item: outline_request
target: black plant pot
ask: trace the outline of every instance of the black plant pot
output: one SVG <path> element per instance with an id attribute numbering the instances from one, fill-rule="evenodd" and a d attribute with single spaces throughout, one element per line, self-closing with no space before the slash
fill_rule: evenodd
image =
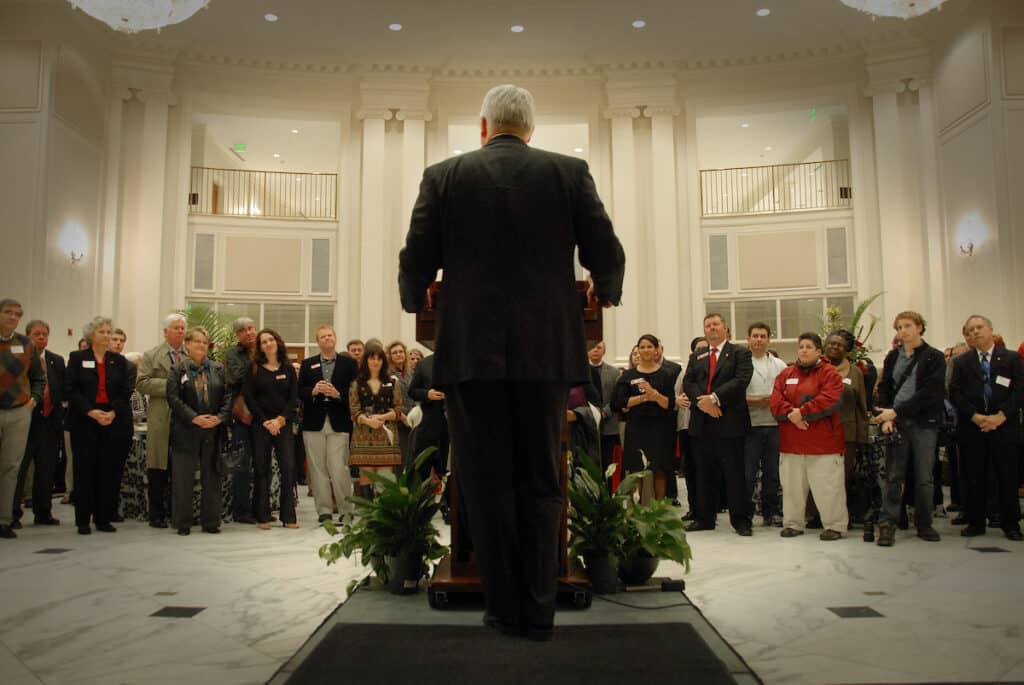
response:
<path id="1" fill-rule="evenodd" d="M 656 557 L 651 556 L 645 553 L 640 553 L 633 557 L 621 561 L 619 568 L 619 576 L 626 585 L 634 586 L 646 584 L 648 580 L 652 577 L 658 566 L 660 560 Z"/>
<path id="2" fill-rule="evenodd" d="M 423 554 L 418 551 L 404 551 L 396 556 L 386 556 L 385 560 L 388 571 L 388 578 L 387 589 L 394 594 L 412 594 L 418 592 L 418 583 L 422 573 Z"/>
<path id="3" fill-rule="evenodd" d="M 618 591 L 618 558 L 610 555 L 584 555 L 584 564 L 594 592 L 600 594 L 612 594 Z"/>

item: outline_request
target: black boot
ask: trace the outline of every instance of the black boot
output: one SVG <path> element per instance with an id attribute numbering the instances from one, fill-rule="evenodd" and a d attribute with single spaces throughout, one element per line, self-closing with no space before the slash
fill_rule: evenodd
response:
<path id="1" fill-rule="evenodd" d="M 163 528 L 167 526 L 166 522 L 167 516 L 165 502 L 167 494 L 168 472 L 162 469 L 147 469 L 148 491 L 149 521 L 151 526 Z"/>

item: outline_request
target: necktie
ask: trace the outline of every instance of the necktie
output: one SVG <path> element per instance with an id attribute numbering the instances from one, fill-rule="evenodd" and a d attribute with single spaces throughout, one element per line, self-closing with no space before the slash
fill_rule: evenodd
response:
<path id="1" fill-rule="evenodd" d="M 712 380 L 715 372 L 717 361 L 717 348 L 712 347 L 710 354 L 709 372 L 706 393 L 710 395 L 711 391 Z"/>
<path id="2" fill-rule="evenodd" d="M 45 418 L 51 414 L 52 410 L 52 400 L 48 378 L 47 376 L 47 381 L 44 390 L 42 412 L 42 416 Z M 41 361 L 45 372 L 46 366 L 45 357 L 41 357 Z"/>
<path id="3" fill-rule="evenodd" d="M 180 361 L 180 352 L 177 350 L 173 350 L 171 351 L 172 355 L 172 361 L 174 365 L 177 365 Z"/>
<path id="4" fill-rule="evenodd" d="M 992 393 L 990 373 L 990 364 L 988 356 L 989 352 L 982 352 L 982 358 L 981 362 L 983 377 L 983 392 L 986 412 L 987 411 L 991 401 Z"/>

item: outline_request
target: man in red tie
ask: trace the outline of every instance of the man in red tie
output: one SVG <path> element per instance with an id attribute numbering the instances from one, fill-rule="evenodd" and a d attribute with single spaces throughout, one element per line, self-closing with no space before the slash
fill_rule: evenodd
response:
<path id="1" fill-rule="evenodd" d="M 740 536 L 752 535 L 752 509 L 750 500 L 746 493 L 743 445 L 751 426 L 745 392 L 753 373 L 751 354 L 748 349 L 734 345 L 728 341 L 728 326 L 721 314 L 711 313 L 704 318 L 704 335 L 708 342 L 707 348 L 692 355 L 684 375 L 683 389 L 692 404 L 689 433 L 698 464 L 697 513 L 688 531 L 713 530 L 720 504 L 718 500 L 718 486 L 723 470 L 726 478 L 730 522 Z"/>
<path id="2" fill-rule="evenodd" d="M 35 525 L 58 525 L 59 521 L 52 516 L 51 501 L 53 490 L 53 483 L 60 445 L 63 440 L 63 412 L 61 404 L 64 398 L 65 361 L 62 357 L 48 350 L 49 324 L 40 320 L 33 320 L 27 324 L 25 331 L 39 357 L 47 378 L 42 401 L 33 411 L 25 452 L 18 474 L 13 506 L 13 528 L 21 528 L 20 520 L 23 514 L 21 504 L 29 469 L 34 467 L 32 486 L 32 507 Z"/>

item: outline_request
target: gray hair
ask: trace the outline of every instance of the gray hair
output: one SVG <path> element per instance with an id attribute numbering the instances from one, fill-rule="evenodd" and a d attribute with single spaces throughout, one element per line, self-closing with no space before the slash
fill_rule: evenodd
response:
<path id="1" fill-rule="evenodd" d="M 84 325 L 82 333 L 82 337 L 91 343 L 92 341 L 92 337 L 96 330 L 104 325 L 112 326 L 112 319 L 107 317 L 100 316 L 96 316 Z"/>
<path id="2" fill-rule="evenodd" d="M 28 335 L 36 328 L 45 328 L 48 334 L 50 331 L 50 327 L 48 323 L 42 320 L 38 319 L 34 319 L 27 324 L 25 328 L 25 334 Z"/>
<path id="3" fill-rule="evenodd" d="M 250 325 L 255 326 L 255 321 L 248 317 L 238 317 L 233 323 L 233 331 L 236 335 Z"/>
<path id="4" fill-rule="evenodd" d="M 480 114 L 487 122 L 492 131 L 507 131 L 525 134 L 531 134 L 534 129 L 534 99 L 530 92 L 523 88 L 510 84 L 505 84 L 494 87 L 485 95 Z"/>
<path id="5" fill-rule="evenodd" d="M 178 321 L 185 322 L 186 318 L 183 314 L 179 313 L 172 313 L 167 316 L 164 320 L 163 325 L 163 330 L 170 328 L 174 323 Z"/>
<path id="6" fill-rule="evenodd" d="M 978 314 L 972 314 L 964 321 L 963 330 L 966 334 L 967 327 L 970 321 L 974 319 L 978 319 L 983 320 L 988 327 L 992 329 L 993 325 L 991 319 L 986 316 Z"/>

